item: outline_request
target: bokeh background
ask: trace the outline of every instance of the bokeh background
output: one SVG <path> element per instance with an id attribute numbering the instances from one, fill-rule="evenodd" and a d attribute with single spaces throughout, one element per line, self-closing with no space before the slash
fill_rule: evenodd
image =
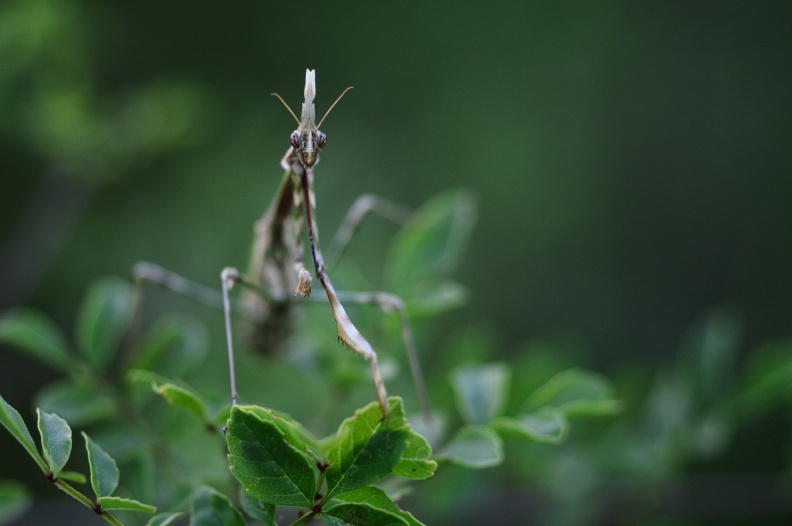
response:
<path id="1" fill-rule="evenodd" d="M 552 342 L 587 367 L 635 385 L 673 363 L 687 331 L 711 311 L 725 312 L 739 338 L 738 364 L 760 345 L 792 337 L 792 118 L 792 5 L 788 2 L 497 2 L 461 3 L 394 2 L 102 2 L 83 0 L 5 0 L 0 6 L 0 299 L 3 308 L 24 304 L 44 310 L 68 330 L 86 286 L 99 275 L 128 276 L 134 261 L 151 260 L 208 285 L 219 284 L 218 271 L 227 264 L 244 268 L 254 221 L 269 202 L 283 172 L 278 164 L 295 123 L 270 92 L 277 91 L 297 110 L 306 68 L 316 68 L 320 115 L 346 86 L 355 86 L 322 126 L 330 139 L 315 174 L 322 232 L 332 231 L 356 196 L 370 192 L 413 207 L 447 188 L 466 187 L 479 199 L 479 221 L 458 277 L 471 291 L 467 306 L 440 319 L 445 336 L 473 326 L 493 336 L 493 358 L 510 361 L 512 350 L 534 342 Z M 792 518 L 792 492 L 765 493 L 789 485 L 789 405 L 756 422 L 707 463 L 680 468 L 678 475 L 713 472 L 724 486 L 708 486 L 708 506 L 648 502 L 649 516 L 675 518 L 687 524 L 732 520 L 779 525 Z M 0 358 L 0 390 L 11 404 L 25 409 L 36 389 L 55 375 L 3 348 Z M 382 238 L 394 229 L 375 221 L 364 227 L 349 254 L 373 274 L 382 264 Z M 17 476 L 3 453 L 0 479 Z M 625 523 L 600 515 L 591 524 Z M 18 447 L 0 435 L 5 452 Z"/>

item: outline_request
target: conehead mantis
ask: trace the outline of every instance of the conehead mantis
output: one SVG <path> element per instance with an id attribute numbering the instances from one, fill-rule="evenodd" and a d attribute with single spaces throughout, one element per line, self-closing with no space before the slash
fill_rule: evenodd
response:
<path id="1" fill-rule="evenodd" d="M 307 230 L 311 256 L 315 273 L 325 291 L 337 328 L 338 340 L 370 362 L 372 376 L 377 398 L 386 419 L 389 415 L 387 392 L 375 350 L 350 319 L 342 302 L 374 304 L 387 310 L 394 309 L 398 312 L 402 335 L 409 359 L 413 378 L 424 415 L 428 419 L 430 411 L 412 332 L 403 300 L 391 294 L 382 292 L 345 293 L 336 291 L 328 273 L 328 265 L 320 247 L 316 213 L 316 200 L 313 190 L 313 171 L 328 137 L 319 129 L 330 112 L 351 87 L 344 90 L 327 111 L 322 119 L 316 124 L 314 100 L 316 96 L 315 70 L 306 70 L 304 98 L 300 120 L 279 95 L 273 93 L 286 107 L 297 122 L 299 127 L 289 136 L 291 145 L 280 163 L 285 172 L 272 203 L 257 222 L 249 269 L 246 274 L 228 266 L 221 271 L 222 292 L 219 298 L 217 292 L 150 263 L 140 263 L 135 266 L 134 274 L 137 282 L 150 281 L 203 302 L 223 309 L 228 353 L 232 403 L 236 404 L 239 398 L 235 371 L 231 312 L 240 313 L 247 323 L 251 345 L 269 353 L 283 345 L 293 328 L 292 311 L 301 298 L 308 298 L 312 290 L 312 277 L 304 263 L 303 231 Z M 364 216 L 371 211 L 402 222 L 407 214 L 401 207 L 372 196 L 362 196 L 350 209 L 331 245 L 339 255 Z M 246 289 L 239 301 L 233 301 L 229 292 L 238 284 Z"/>

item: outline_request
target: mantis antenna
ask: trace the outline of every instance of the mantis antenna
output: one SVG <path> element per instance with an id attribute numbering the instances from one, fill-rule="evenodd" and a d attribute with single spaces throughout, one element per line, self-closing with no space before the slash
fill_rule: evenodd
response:
<path id="1" fill-rule="evenodd" d="M 330 107 L 326 112 L 322 118 L 317 126 L 317 129 L 320 128 L 323 122 L 328 115 L 335 106 L 347 92 L 354 88 L 351 86 L 344 90 Z"/>
<path id="2" fill-rule="evenodd" d="M 300 120 L 299 120 L 291 109 L 281 96 L 277 93 L 271 93 L 271 96 L 274 96 L 278 98 L 286 108 L 296 121 L 299 125 L 300 124 Z"/>
<path id="3" fill-rule="evenodd" d="M 326 112 L 320 121 L 316 128 L 318 129 L 334 107 L 349 90 L 354 88 L 351 86 L 344 90 Z M 277 97 L 286 108 L 293 117 L 299 126 L 301 124 L 300 120 L 296 116 L 296 115 L 291 109 L 281 96 L 277 93 L 271 93 L 271 95 Z"/>

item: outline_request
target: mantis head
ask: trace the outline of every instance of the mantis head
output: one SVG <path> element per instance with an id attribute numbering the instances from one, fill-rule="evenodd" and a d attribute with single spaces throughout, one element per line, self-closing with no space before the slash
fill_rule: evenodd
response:
<path id="1" fill-rule="evenodd" d="M 298 127 L 290 136 L 291 145 L 301 163 L 307 168 L 311 168 L 318 160 L 319 151 L 326 145 L 327 137 L 319 128 L 329 113 L 351 87 L 347 88 L 336 100 L 326 112 L 319 124 L 315 124 L 315 112 L 314 99 L 316 95 L 315 70 L 306 70 L 306 77 L 304 93 L 304 101 L 302 105 L 301 118 L 299 120 L 278 93 L 273 93 L 285 106 L 298 123 Z"/>

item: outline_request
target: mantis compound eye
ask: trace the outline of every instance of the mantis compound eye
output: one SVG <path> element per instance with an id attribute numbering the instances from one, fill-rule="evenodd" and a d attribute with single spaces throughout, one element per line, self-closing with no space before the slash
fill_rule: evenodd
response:
<path id="1" fill-rule="evenodd" d="M 293 148 L 298 149 L 299 149 L 300 143 L 300 136 L 299 132 L 296 131 L 291 134 L 290 138 L 290 142 Z"/>
<path id="2" fill-rule="evenodd" d="M 316 139 L 317 141 L 317 145 L 319 149 L 323 148 L 325 146 L 327 139 L 326 135 L 320 131 L 317 131 Z"/>

